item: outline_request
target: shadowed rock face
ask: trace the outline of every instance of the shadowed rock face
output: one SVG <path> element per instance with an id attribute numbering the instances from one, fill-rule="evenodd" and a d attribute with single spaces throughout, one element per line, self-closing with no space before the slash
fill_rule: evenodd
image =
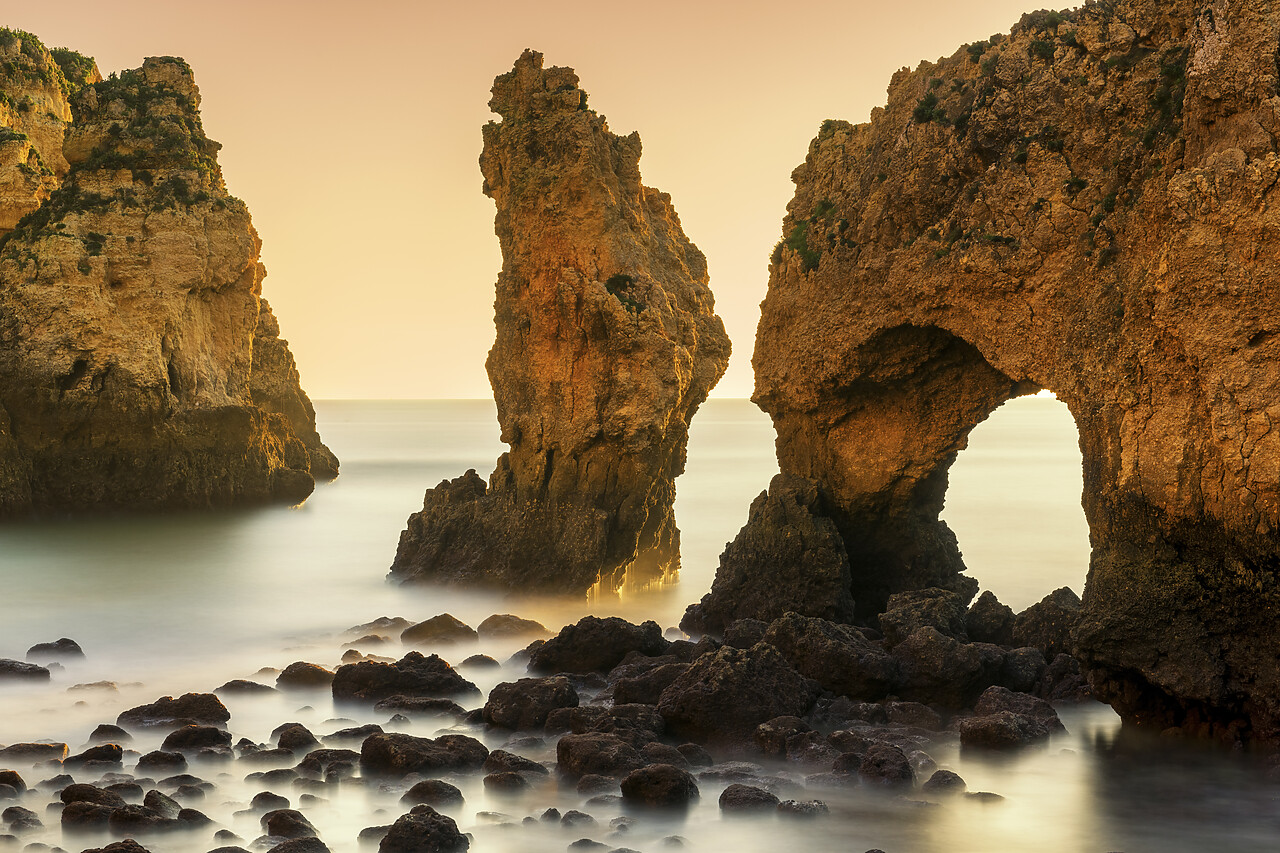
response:
<path id="1" fill-rule="evenodd" d="M 0 144 L 0 516 L 49 511 L 202 507 L 277 500 L 298 502 L 312 492 L 315 477 L 335 477 L 338 463 L 315 432 L 314 413 L 269 305 L 259 297 L 265 271 L 258 259 L 260 243 L 244 204 L 227 193 L 215 155 L 220 146 L 203 135 L 198 92 L 188 64 L 172 57 L 148 58 L 140 68 L 103 82 L 91 60 L 68 51 L 48 52 L 29 34 L 0 33 L 0 51 L 11 57 L 0 83 L 15 103 L 43 104 L 39 121 L 21 133 L 27 140 Z M 26 202 L 4 191 L 5 178 L 14 173 L 40 179 Z M 0 107 L 0 120 L 33 123 L 30 109 Z M 9 168 L 5 156 L 25 147 L 25 162 Z M 5 209 L 26 211 L 16 223 L 5 220 Z"/>
<path id="2" fill-rule="evenodd" d="M 496 78 L 490 106 L 503 120 L 486 125 L 481 163 L 486 193 L 497 203 L 496 230 L 504 256 L 495 303 L 496 340 L 486 362 L 507 452 L 486 484 L 473 472 L 426 492 L 423 510 L 409 519 L 391 572 L 398 578 L 580 593 L 599 580 L 616 587 L 626 573 L 640 581 L 674 573 L 678 566 L 678 536 L 672 511 L 675 477 L 683 471 L 689 420 L 728 365 L 729 341 L 714 310 L 704 255 L 684 236 L 669 196 L 640 184 L 638 135 L 616 136 L 592 109 L 571 68 L 542 68 L 542 55 L 526 50 L 511 72 Z"/>
<path id="3" fill-rule="evenodd" d="M 774 419 L 781 471 L 814 481 L 849 556 L 852 596 L 864 616 L 880 611 L 895 591 L 933 586 L 971 594 L 953 534 L 939 520 L 950 465 L 973 427 L 1007 399 L 1040 388 L 1052 389 L 1074 414 L 1084 460 L 1084 505 L 1094 551 L 1075 646 L 1096 692 L 1131 722 L 1221 736 L 1280 737 L 1280 577 L 1280 406 L 1280 303 L 1273 284 L 1280 276 L 1280 157 L 1276 155 L 1278 17 L 1273 3 L 1121 0 L 1067 14 L 1035 13 L 1006 36 L 893 76 L 887 105 L 862 126 L 826 121 L 794 177 L 797 187 L 773 261 L 754 357 L 757 401 Z"/>

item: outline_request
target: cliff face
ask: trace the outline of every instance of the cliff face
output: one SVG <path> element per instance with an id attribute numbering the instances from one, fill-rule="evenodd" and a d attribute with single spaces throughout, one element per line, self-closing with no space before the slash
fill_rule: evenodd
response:
<path id="1" fill-rule="evenodd" d="M 260 298 L 259 241 L 244 204 L 227 194 L 216 160 L 217 144 L 206 138 L 200 125 L 198 91 L 185 61 L 150 57 L 141 68 L 103 81 L 85 58 L 61 50 L 61 65 L 31 36 L 11 33 L 10 52 L 25 61 L 0 66 L 0 85 L 23 116 L 23 103 L 50 104 L 57 91 L 69 95 L 74 122 L 66 123 L 55 109 L 42 113 L 39 122 L 60 124 L 27 137 L 36 161 L 46 166 L 36 204 L 0 242 L 0 515 L 33 511 L 205 506 L 307 497 L 317 476 L 334 476 L 337 463 L 315 434 L 314 417 L 269 307 Z"/>
<path id="2" fill-rule="evenodd" d="M 626 572 L 641 580 L 673 573 L 678 564 L 678 536 L 672 512 L 675 477 L 683 471 L 689 420 L 728 365 L 729 341 L 714 310 L 704 255 L 684 236 L 668 195 L 641 185 L 639 136 L 616 137 L 592 109 L 571 68 L 543 68 L 541 55 L 526 50 L 511 72 L 496 78 L 490 105 L 503 121 L 486 125 L 481 163 L 486 193 L 497 203 L 496 228 L 504 258 L 495 300 L 496 340 L 487 360 L 504 441 L 509 444 L 487 486 L 473 473 L 427 492 L 423 511 L 410 517 L 391 572 L 399 577 L 581 592 L 599 580 L 616 587 Z"/>
<path id="3" fill-rule="evenodd" d="M 1129 721 L 1225 736 L 1280 737 L 1280 537 L 1280 303 L 1273 285 L 1280 278 L 1277 53 L 1280 8 L 1273 2 L 1117 0 L 1090 4 L 1073 13 L 1028 14 L 1012 32 L 893 76 L 887 105 L 862 126 L 826 121 L 793 179 L 797 186 L 774 258 L 754 356 L 757 401 L 775 420 L 782 472 L 816 481 L 850 558 L 852 594 L 860 611 L 874 614 L 892 591 L 932 585 L 972 592 L 953 535 L 939 520 L 949 467 L 973 426 L 1008 398 L 1044 387 L 1058 394 L 1076 418 L 1084 460 L 1084 505 L 1094 546 L 1077 649 L 1095 689 Z"/>

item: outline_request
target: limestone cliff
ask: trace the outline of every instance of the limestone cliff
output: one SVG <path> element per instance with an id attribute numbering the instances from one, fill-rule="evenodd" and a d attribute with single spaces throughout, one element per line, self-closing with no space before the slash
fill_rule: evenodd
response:
<path id="1" fill-rule="evenodd" d="M 0 49 L 8 58 L 0 67 L 0 139 L 26 137 L 0 146 L 0 188 L 15 171 L 28 178 L 27 193 L 0 191 L 0 516 L 44 511 L 194 507 L 272 500 L 300 501 L 314 488 L 313 476 L 336 475 L 336 461 L 315 434 L 314 416 L 270 309 L 259 297 L 264 270 L 258 261 L 259 241 L 243 203 L 227 194 L 215 156 L 219 146 L 205 136 L 199 120 L 199 95 L 189 67 L 179 58 L 148 58 L 142 67 L 102 81 L 91 61 L 69 51 L 49 52 L 30 34 L 0 30 Z M 25 210 L 19 222 L 3 217 Z"/>
<path id="2" fill-rule="evenodd" d="M 678 565 L 678 536 L 672 511 L 675 477 L 683 470 L 689 420 L 728 365 L 729 343 L 713 305 L 705 258 L 683 233 L 668 195 L 641 185 L 639 136 L 616 137 L 588 104 L 572 68 L 544 68 L 540 54 L 526 50 L 511 72 L 496 78 L 490 106 L 503 120 L 486 125 L 481 163 L 486 192 L 497 204 L 495 229 L 504 255 L 495 302 L 496 339 L 487 361 L 504 441 L 510 444 L 487 485 L 473 472 L 426 492 L 423 510 L 408 519 L 391 573 L 397 577 L 446 582 L 476 582 L 511 588 L 582 592 L 598 580 L 615 588 L 627 572 L 641 581 L 672 573 Z"/>
<path id="3" fill-rule="evenodd" d="M 973 427 L 1006 399 L 1044 387 L 1058 394 L 1076 418 L 1084 460 L 1084 504 L 1094 548 L 1076 647 L 1096 691 L 1129 721 L 1227 737 L 1280 737 L 1280 345 L 1280 171 L 1277 73 L 1280 3 L 1239 0 L 1119 0 L 1088 4 L 1073 13 L 1030 13 L 1010 32 L 893 76 L 887 104 L 862 125 L 826 121 L 793 178 L 797 186 L 773 260 L 754 356 L 757 401 L 774 419 L 781 471 L 816 481 L 849 555 L 852 594 L 861 613 L 875 613 L 895 590 L 942 585 L 971 593 L 953 534 L 939 520 L 949 467 Z"/>

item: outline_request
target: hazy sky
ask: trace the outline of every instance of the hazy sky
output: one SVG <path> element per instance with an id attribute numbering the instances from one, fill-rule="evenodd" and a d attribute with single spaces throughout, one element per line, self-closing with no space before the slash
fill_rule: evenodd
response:
<path id="1" fill-rule="evenodd" d="M 750 396 L 750 357 L 769 261 L 793 187 L 789 177 L 825 117 L 863 122 L 881 104 L 892 72 L 949 54 L 962 44 L 1007 31 L 1030 6 L 1023 0 L 951 0 L 739 2 L 437 2 L 294 0 L 167 0 L 62 0 L 8 5 L 0 23 L 34 32 L 49 46 L 68 46 L 95 57 L 103 73 L 139 66 L 146 55 L 180 55 L 192 63 L 202 94 L 205 130 L 224 145 L 220 158 L 229 190 L 249 203 L 270 275 L 263 286 L 300 366 L 304 386 L 314 398 L 490 397 L 483 361 L 492 340 L 493 285 L 502 262 L 477 163 L 493 77 L 508 70 L 525 46 L 544 52 L 547 64 L 575 67 L 593 106 L 620 135 L 638 130 L 645 145 L 640 167 L 646 184 L 670 193 L 688 235 L 708 256 L 712 289 L 736 351 L 716 396 Z"/>

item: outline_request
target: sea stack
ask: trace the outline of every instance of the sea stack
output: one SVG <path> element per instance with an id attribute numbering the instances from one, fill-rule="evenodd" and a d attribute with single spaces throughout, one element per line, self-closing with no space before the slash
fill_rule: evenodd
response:
<path id="1" fill-rule="evenodd" d="M 730 607 L 752 573 L 756 600 L 767 601 L 770 585 L 800 569 L 763 560 L 793 528 L 843 545 L 815 567 L 826 584 L 845 573 L 857 614 L 870 619 L 898 591 L 935 587 L 973 595 L 954 536 L 939 519 L 951 465 L 971 429 L 1005 400 L 1040 389 L 1053 390 L 1075 416 L 1084 462 L 1084 507 L 1094 551 L 1074 646 L 1096 693 L 1131 723 L 1213 737 L 1280 739 L 1280 390 L 1280 102 L 1276 58 L 1280 22 L 1271 3 L 1122 0 L 1024 16 L 1010 34 L 963 47 L 952 56 L 893 75 L 886 107 L 874 110 L 868 124 L 825 121 L 793 178 L 797 186 L 774 257 L 755 348 L 756 402 L 773 417 L 782 473 L 726 559 L 729 577 L 690 613 L 693 624 Z"/>
<path id="2" fill-rule="evenodd" d="M 544 68 L 541 54 L 526 50 L 510 72 L 496 78 L 490 106 L 503 120 L 486 125 L 481 163 L 485 191 L 496 203 L 495 229 L 504 255 L 495 300 L 496 340 L 486 361 L 504 441 L 511 449 L 500 457 L 487 485 L 472 471 L 427 491 L 422 511 L 409 517 L 392 569 L 392 578 L 581 594 L 598 582 L 615 589 L 625 576 L 642 581 L 672 575 L 678 568 L 679 539 L 673 515 L 674 479 L 683 471 L 689 421 L 726 368 L 731 346 L 715 310 L 704 256 L 684 235 L 668 195 L 641 185 L 639 135 L 616 136 L 592 108 L 572 68 Z"/>
<path id="3" fill-rule="evenodd" d="M 260 294 L 265 270 L 259 262 L 260 243 L 244 203 L 228 195 L 216 157 L 219 145 L 205 136 L 199 115 L 200 96 L 189 65 L 176 57 L 147 58 L 142 67 L 103 80 L 93 60 L 62 48 L 51 53 L 30 33 L 0 29 L 0 304 L 0 517 L 71 511 L 194 508 L 305 499 L 317 479 L 337 476 L 337 461 L 316 434 L 313 411 L 275 318 Z"/>

